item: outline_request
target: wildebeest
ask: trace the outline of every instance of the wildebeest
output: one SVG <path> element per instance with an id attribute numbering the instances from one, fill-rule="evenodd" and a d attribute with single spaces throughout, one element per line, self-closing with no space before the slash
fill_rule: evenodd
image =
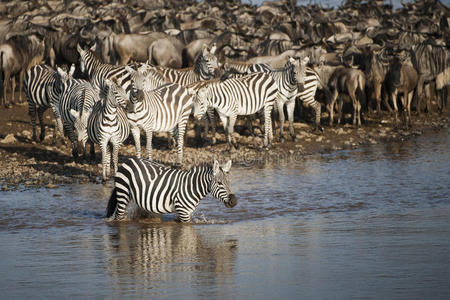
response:
<path id="1" fill-rule="evenodd" d="M 419 76 L 410 62 L 406 61 L 407 58 L 399 55 L 395 57 L 390 69 L 386 75 L 385 81 L 386 89 L 394 107 L 395 119 L 395 125 L 396 127 L 398 122 L 397 115 L 398 110 L 397 99 L 397 95 L 401 96 L 403 124 L 408 128 L 411 124 L 411 102 L 418 82 Z"/>
<path id="2" fill-rule="evenodd" d="M 338 124 L 340 124 L 342 114 L 343 98 L 343 94 L 347 95 L 351 98 L 354 110 L 353 117 L 353 125 L 361 126 L 361 108 L 366 105 L 366 101 L 364 89 L 365 89 L 365 77 L 363 71 L 349 67 L 340 67 L 335 70 L 330 79 L 329 84 L 332 95 L 332 99 L 328 106 L 330 114 L 330 126 L 333 126 L 334 116 L 334 105 L 339 95 L 338 108 Z"/>
<path id="3" fill-rule="evenodd" d="M 33 34 L 29 35 L 17 35 L 10 38 L 4 43 L 0 45 L 0 71 L 2 75 L 2 86 L 3 90 L 2 97 L 2 104 L 6 107 L 14 102 L 16 82 L 15 77 L 19 77 L 19 101 L 22 102 L 22 97 L 21 92 L 23 88 L 23 81 L 26 71 L 32 66 L 38 64 L 42 61 L 44 53 L 44 43 L 42 39 L 36 35 Z M 7 97 L 7 93 L 10 88 L 11 92 L 11 103 L 8 103 Z"/>

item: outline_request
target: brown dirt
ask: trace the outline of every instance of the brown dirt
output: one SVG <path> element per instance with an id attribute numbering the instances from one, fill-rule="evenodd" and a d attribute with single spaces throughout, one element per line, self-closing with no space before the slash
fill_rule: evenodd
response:
<path id="1" fill-rule="evenodd" d="M 300 122 L 294 123 L 298 141 L 292 142 L 286 129 L 287 142 L 279 143 L 276 135 L 273 147 L 268 150 L 259 150 L 262 140 L 260 136 L 255 138 L 240 130 L 243 126 L 239 122 L 236 130 L 242 134 L 238 138 L 241 145 L 240 149 L 226 152 L 225 137 L 220 125 L 218 126 L 217 145 L 199 147 L 194 140 L 194 131 L 189 123 L 188 138 L 184 153 L 184 165 L 188 166 L 202 162 L 211 162 L 214 157 L 222 161 L 232 158 L 234 165 L 252 166 L 258 164 L 282 161 L 288 162 L 299 159 L 307 159 L 308 155 L 315 153 L 322 153 L 351 148 L 355 148 L 363 144 L 374 144 L 392 140 L 404 140 L 431 130 L 437 130 L 448 127 L 450 115 L 448 111 L 443 114 L 424 114 L 420 117 L 413 115 L 413 126 L 411 130 L 394 129 L 392 117 L 385 113 L 382 123 L 376 118 L 366 117 L 365 124 L 360 128 L 354 128 L 349 124 L 333 127 L 325 126 L 323 133 L 312 133 L 309 124 Z M 51 188 L 61 184 L 101 182 L 101 154 L 96 146 L 96 160 L 91 164 L 87 159 L 77 163 L 72 158 L 69 144 L 67 138 L 65 145 L 51 145 L 51 137 L 54 129 L 53 124 L 53 117 L 51 111 L 47 110 L 45 114 L 46 136 L 43 142 L 33 142 L 31 125 L 28 113 L 28 106 L 24 103 L 8 109 L 0 108 L 0 167 L 0 185 L 3 190 L 16 189 L 20 186 L 31 187 L 45 186 Z M 165 135 L 155 135 L 153 146 L 153 153 L 154 159 L 171 162 L 176 162 L 176 150 L 168 150 Z M 121 149 L 119 159 L 134 155 L 135 151 L 134 146 L 130 139 Z M 325 113 L 322 117 L 322 123 L 327 123 L 328 119 Z M 40 129 L 38 125 L 37 133 L 39 137 Z"/>

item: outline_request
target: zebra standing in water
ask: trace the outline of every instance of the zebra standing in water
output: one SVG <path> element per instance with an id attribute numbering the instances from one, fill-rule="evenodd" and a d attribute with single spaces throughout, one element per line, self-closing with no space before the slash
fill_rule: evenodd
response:
<path id="1" fill-rule="evenodd" d="M 169 132 L 173 130 L 177 127 L 178 143 L 178 164 L 182 164 L 184 140 L 184 136 L 188 119 L 192 109 L 193 101 L 194 97 L 188 89 L 177 83 L 170 83 L 149 91 L 145 88 L 149 86 L 149 78 L 142 72 L 147 67 L 144 65 L 135 71 L 127 66 L 127 70 L 132 74 L 132 90 L 130 100 L 133 111 L 128 111 L 128 117 L 130 121 L 132 134 L 135 140 L 140 140 L 140 128 L 146 132 L 147 143 L 146 147 L 148 158 L 152 160 L 152 138 L 153 132 Z M 137 157 L 141 156 L 140 144 L 136 144 Z"/>
<path id="2" fill-rule="evenodd" d="M 53 108 L 52 100 L 55 93 L 59 93 L 59 91 L 54 89 L 60 88 L 55 85 L 57 73 L 54 69 L 47 65 L 35 65 L 28 70 L 25 76 L 24 83 L 24 87 L 27 98 L 29 114 L 31 119 L 33 135 L 33 141 L 36 141 L 37 137 L 36 130 L 36 107 L 38 115 L 41 131 L 39 138 L 41 142 L 45 137 L 45 126 L 43 116 L 44 112 L 49 108 Z M 56 144 L 56 135 L 57 127 L 55 118 L 55 126 L 53 134 L 53 144 Z"/>
<path id="3" fill-rule="evenodd" d="M 102 173 L 104 182 L 110 176 L 111 154 L 110 143 L 112 148 L 112 162 L 114 166 L 114 173 L 116 173 L 118 168 L 118 155 L 121 144 L 126 140 L 130 133 L 130 129 L 127 117 L 124 110 L 128 102 L 127 96 L 125 92 L 116 82 L 106 79 L 105 84 L 107 91 L 105 100 L 96 102 L 88 119 L 87 130 L 89 139 L 100 146 L 102 154 Z"/>
<path id="4" fill-rule="evenodd" d="M 196 166 L 187 171 L 170 167 L 144 159 L 132 157 L 121 165 L 115 177 L 115 184 L 107 206 L 106 217 L 114 216 L 115 221 L 124 218 L 128 204 L 133 201 L 142 209 L 148 212 L 161 214 L 170 213 L 177 213 L 181 222 L 187 222 L 191 220 L 194 211 L 198 205 L 200 200 L 210 193 L 222 202 L 229 208 L 234 207 L 237 203 L 237 199 L 231 191 L 229 180 L 229 173 L 231 166 L 231 159 L 226 165 L 222 166 L 215 160 L 213 165 L 202 165 Z"/>
<path id="5" fill-rule="evenodd" d="M 51 100 L 57 105 L 54 105 L 54 110 L 57 126 L 61 133 L 66 133 L 68 136 L 72 146 L 72 154 L 74 158 L 78 158 L 78 153 L 82 145 L 78 143 L 75 128 L 75 121 L 74 112 L 79 113 L 82 109 L 83 103 L 89 102 L 93 103 L 97 101 L 97 94 L 88 81 L 77 79 L 73 79 L 72 76 L 76 66 L 73 65 L 68 73 L 57 66 L 57 71 L 58 75 L 54 85 L 59 85 L 59 94 L 54 92 L 53 96 L 54 100 Z"/>
<path id="6" fill-rule="evenodd" d="M 207 83 L 197 91 L 197 95 L 194 112 L 195 117 L 199 119 L 203 117 L 207 109 L 211 107 L 215 108 L 218 113 L 226 132 L 228 147 L 229 151 L 233 143 L 237 148 L 237 145 L 233 136 L 235 122 L 238 115 L 251 115 L 264 108 L 265 131 L 264 132 L 264 147 L 269 146 L 273 138 L 272 131 L 271 112 L 276 99 L 278 95 L 278 89 L 275 80 L 268 74 L 261 72 L 256 73 L 240 78 L 231 78 L 223 81 L 213 80 Z"/>
<path id="7" fill-rule="evenodd" d="M 171 82 L 175 82 L 186 87 L 188 85 L 198 81 L 208 80 L 213 78 L 218 67 L 218 62 L 217 58 L 214 54 L 216 47 L 214 46 L 210 49 L 205 44 L 200 55 L 199 55 L 195 62 L 193 67 L 186 68 L 182 69 L 175 69 L 156 66 L 157 67 L 153 67 L 164 76 L 167 80 Z"/>

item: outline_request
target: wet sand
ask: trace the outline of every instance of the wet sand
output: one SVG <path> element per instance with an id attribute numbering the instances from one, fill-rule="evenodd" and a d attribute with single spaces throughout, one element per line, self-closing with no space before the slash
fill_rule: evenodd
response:
<path id="1" fill-rule="evenodd" d="M 412 119 L 413 126 L 410 130 L 395 129 L 393 116 L 385 112 L 382 120 L 376 117 L 365 117 L 365 122 L 361 128 L 354 128 L 350 123 L 351 114 L 346 114 L 346 124 L 329 127 L 326 113 L 322 114 L 323 133 L 311 131 L 311 124 L 303 122 L 295 122 L 296 142 L 291 141 L 287 128 L 287 121 L 285 125 L 286 142 L 281 143 L 277 133 L 272 147 L 268 150 L 261 150 L 262 136 L 258 124 L 253 124 L 257 136 L 252 136 L 244 127 L 244 119 L 239 119 L 235 128 L 240 147 L 226 152 L 225 137 L 221 123 L 217 128 L 217 144 L 213 146 L 209 145 L 199 145 L 194 136 L 193 123 L 188 123 L 187 145 L 184 149 L 184 167 L 203 162 L 210 162 L 215 158 L 221 160 L 232 159 L 234 164 L 248 166 L 270 162 L 282 161 L 287 162 L 303 159 L 311 154 L 329 152 L 343 149 L 356 148 L 363 144 L 375 144 L 395 140 L 405 140 L 431 130 L 438 130 L 449 127 L 450 113 L 447 111 L 442 114 L 437 113 L 414 115 Z M 96 145 L 96 159 L 92 162 L 88 159 L 77 162 L 72 158 L 70 144 L 67 138 L 64 146 L 59 139 L 56 145 L 52 145 L 53 123 L 53 116 L 50 110 L 45 112 L 46 136 L 43 142 L 33 142 L 31 124 L 26 103 L 8 109 L 0 108 L 0 182 L 2 190 L 16 189 L 21 185 L 32 187 L 45 186 L 51 189 L 61 184 L 101 182 L 101 153 Z M 174 163 L 176 159 L 176 149 L 168 149 L 166 134 L 155 134 L 153 141 L 153 159 Z M 120 149 L 119 164 L 126 157 L 135 155 L 135 148 L 131 136 Z M 145 137 L 142 133 L 141 140 L 145 152 Z M 37 133 L 39 137 L 40 129 L 38 125 Z"/>

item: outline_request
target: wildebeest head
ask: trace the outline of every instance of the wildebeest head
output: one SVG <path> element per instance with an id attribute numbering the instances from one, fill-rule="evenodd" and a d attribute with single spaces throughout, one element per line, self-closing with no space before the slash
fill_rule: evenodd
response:
<path id="1" fill-rule="evenodd" d="M 234 207 L 237 203 L 237 199 L 231 190 L 229 180 L 229 172 L 231 168 L 232 163 L 231 159 L 224 165 L 222 167 L 216 159 L 213 166 L 213 179 L 211 183 L 211 195 L 225 204 L 225 206 L 229 208 Z"/>

